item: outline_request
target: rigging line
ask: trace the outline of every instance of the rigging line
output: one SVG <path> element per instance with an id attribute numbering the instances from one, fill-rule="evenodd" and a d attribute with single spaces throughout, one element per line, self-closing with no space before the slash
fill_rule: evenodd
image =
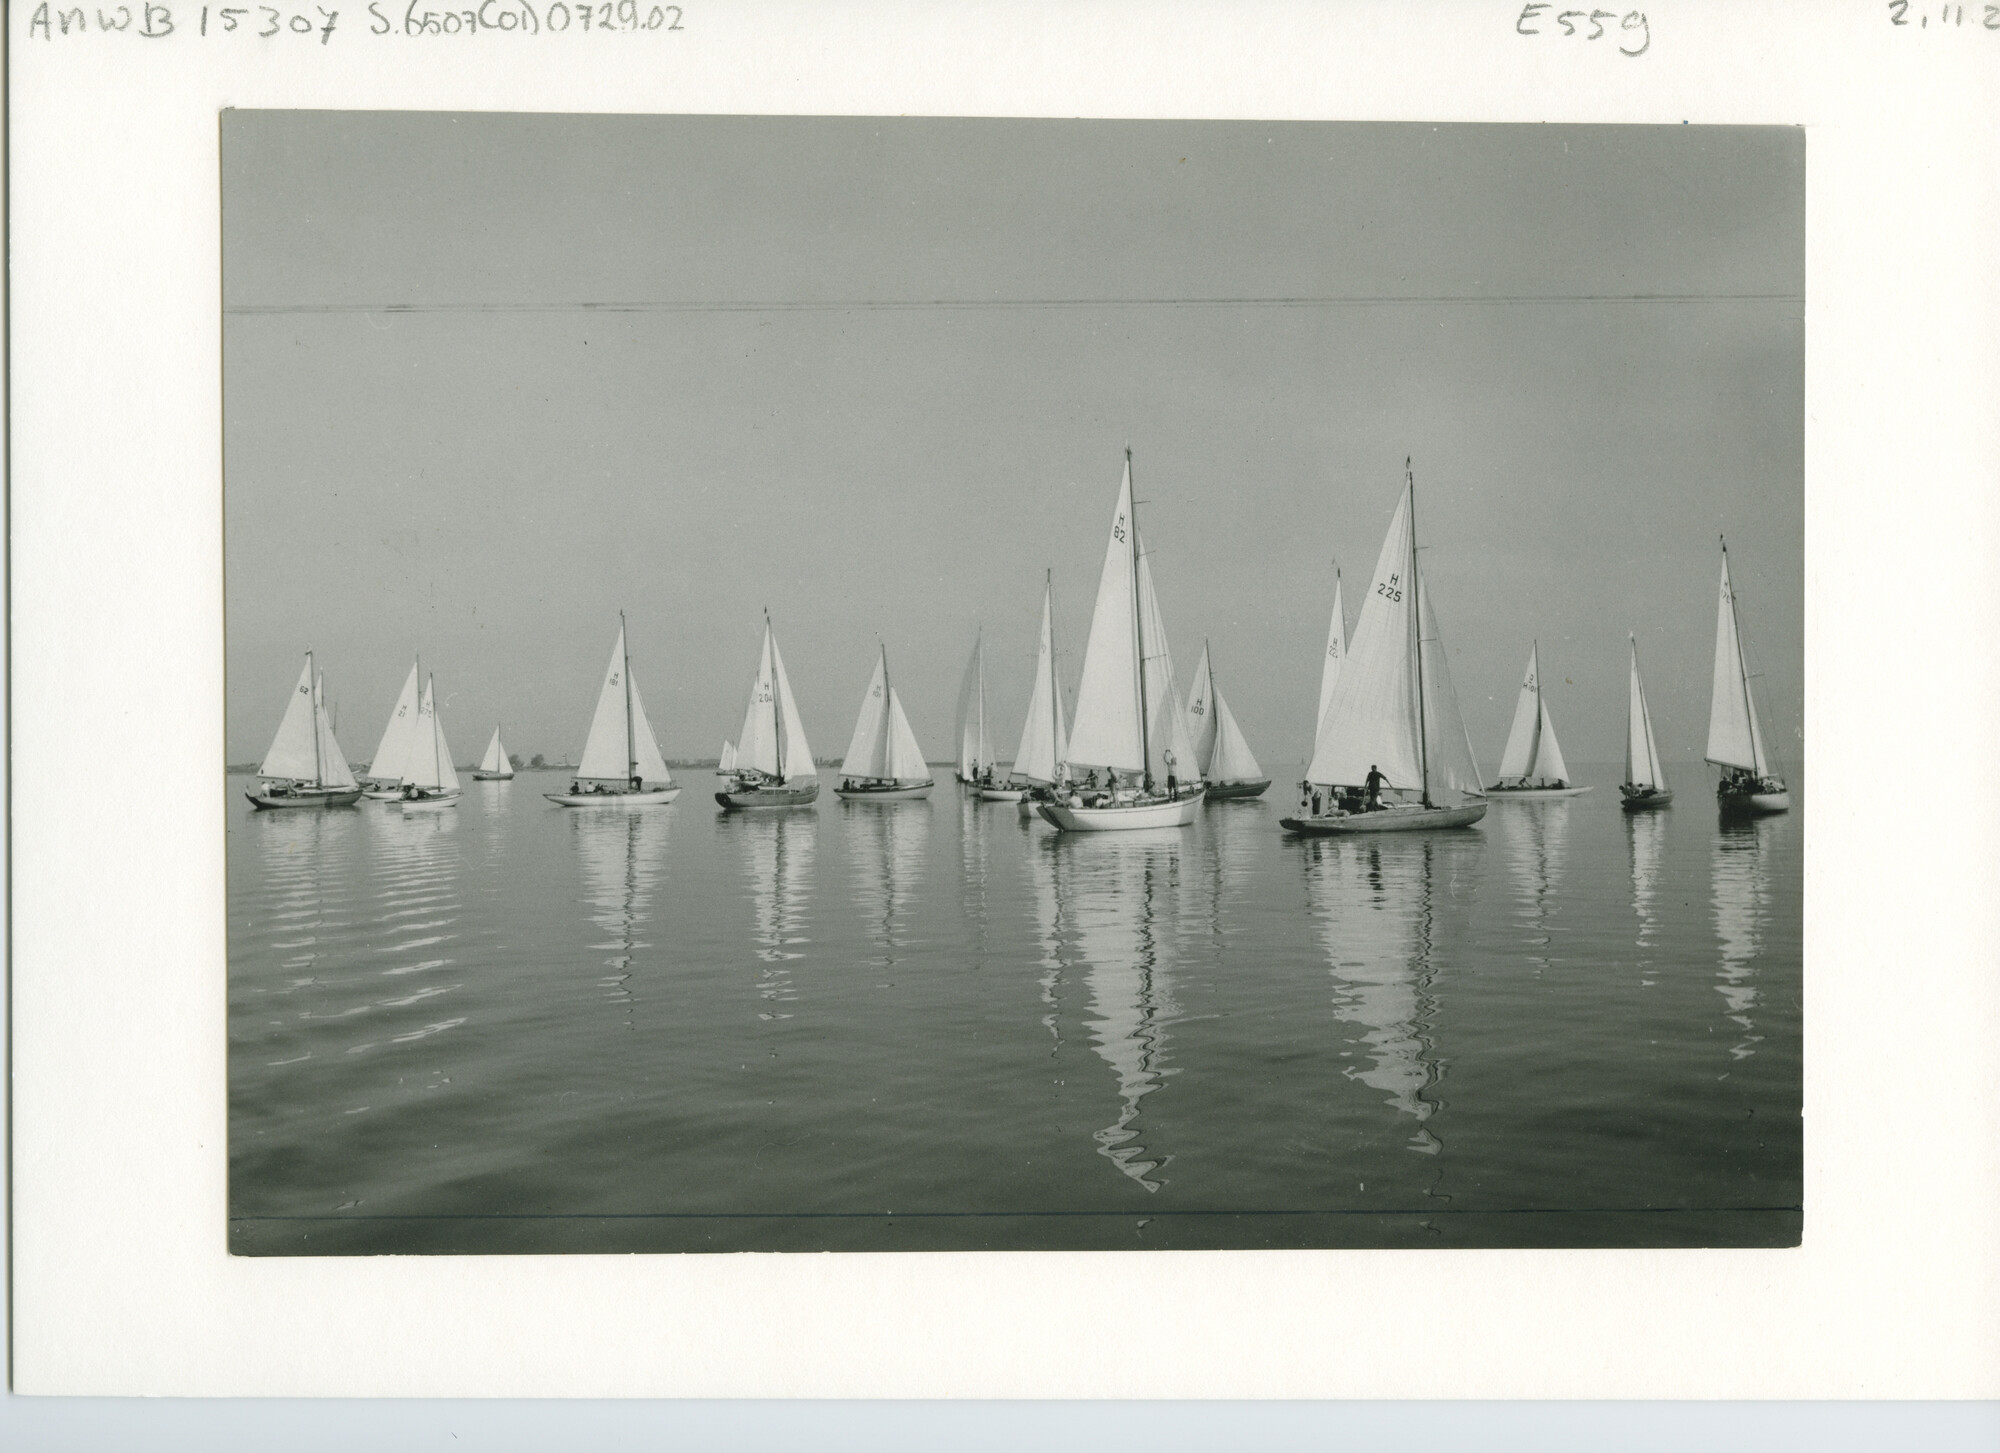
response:
<path id="1" fill-rule="evenodd" d="M 223 306 L 225 315 L 424 313 L 523 313 L 759 312 L 944 311 L 1181 308 L 1299 308 L 1464 305 L 1503 306 L 1582 304 L 1700 304 L 1753 302 L 1804 302 L 1801 292 L 1762 293 L 1676 293 L 1352 295 L 1235 297 L 853 299 L 826 301 L 778 300 L 613 300 L 545 302 L 432 302 L 376 301 L 341 303 L 234 303 Z"/>

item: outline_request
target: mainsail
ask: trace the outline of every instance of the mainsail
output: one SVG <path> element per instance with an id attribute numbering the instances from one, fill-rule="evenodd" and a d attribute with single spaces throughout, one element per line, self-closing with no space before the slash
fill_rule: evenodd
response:
<path id="1" fill-rule="evenodd" d="M 816 777 L 817 770 L 801 724 L 775 634 L 767 616 L 759 664 L 737 745 L 735 764 L 738 770 L 751 769 L 783 782 Z"/>
<path id="2" fill-rule="evenodd" d="M 1761 777 L 1770 775 L 1770 764 L 1749 686 L 1749 675 L 1742 647 L 1727 554 L 1725 546 L 1721 569 L 1710 725 L 1704 758 L 1714 765 L 1751 770 Z"/>
<path id="3" fill-rule="evenodd" d="M 359 785 L 336 739 L 325 700 L 323 677 L 315 674 L 314 682 L 315 726 L 318 734 L 320 766 L 319 781 L 322 786 L 334 788 L 351 788 Z"/>
<path id="4" fill-rule="evenodd" d="M 497 726 L 479 766 L 479 771 L 488 773 L 507 772 L 512 771 L 512 766 L 501 739 L 500 730 Z"/>
<path id="5" fill-rule="evenodd" d="M 1185 710 L 1193 730 L 1194 756 L 1204 780 L 1214 783 L 1257 781 L 1264 775 L 1213 679 L 1209 648 L 1206 641 Z"/>
<path id="6" fill-rule="evenodd" d="M 1171 770 L 1183 784 L 1200 780 L 1198 760 L 1184 707 L 1173 684 L 1173 668 L 1146 555 L 1133 522 L 1131 471 L 1128 453 L 1096 599 L 1066 758 L 1068 764 L 1147 774 L 1160 779 Z"/>
<path id="7" fill-rule="evenodd" d="M 1412 489 L 1407 485 L 1391 522 L 1348 651 L 1319 732 L 1306 780 L 1321 785 L 1362 786 L 1372 768 L 1380 771 L 1393 789 L 1466 797 L 1479 791 L 1477 772 L 1437 628 L 1428 585 L 1413 568 L 1414 553 L 1411 522 Z"/>
<path id="8" fill-rule="evenodd" d="M 1344 605 L 1340 572 L 1336 564 L 1335 572 L 1336 576 L 1334 599 L 1326 651 L 1323 658 L 1316 728 L 1323 726 L 1348 651 L 1345 627 Z"/>
<path id="9" fill-rule="evenodd" d="M 419 694 L 419 666 L 414 660 L 369 766 L 367 775 L 372 779 L 387 783 L 399 782 L 403 775 L 403 764 L 414 740 Z"/>
<path id="10" fill-rule="evenodd" d="M 1052 586 L 1046 586 L 1034 685 L 1020 743 L 1012 765 L 1013 777 L 1037 783 L 1054 783 L 1066 754 L 1068 736 L 1057 677 L 1052 624 Z"/>
<path id="11" fill-rule="evenodd" d="M 429 791 L 446 793 L 458 790 L 460 785 L 435 703 L 434 679 L 427 676 L 420 699 L 417 731 L 404 767 L 403 781 L 406 785 Z"/>
<path id="12" fill-rule="evenodd" d="M 1539 682 L 1538 643 L 1531 647 L 1531 654 L 1517 701 L 1517 707 L 1499 770 L 1499 780 L 1504 782 L 1519 779 L 1568 781 L 1568 773 Z"/>
<path id="13" fill-rule="evenodd" d="M 737 751 L 735 741 L 725 740 L 719 756 L 717 770 L 721 773 L 733 772 L 737 762 Z"/>
<path id="14" fill-rule="evenodd" d="M 841 770 L 844 777 L 886 781 L 929 780 L 929 769 L 894 689 L 888 681 L 885 647 L 878 657 Z"/>
<path id="15" fill-rule="evenodd" d="M 645 783 L 669 784 L 672 780 L 649 722 L 636 681 L 631 676 L 623 615 L 576 775 L 581 780 L 628 782 L 635 775 Z"/>
<path id="16" fill-rule="evenodd" d="M 958 708 L 958 775 L 969 780 L 992 765 L 992 755 L 986 723 L 983 662 L 983 631 L 976 636 L 974 648 L 963 677 Z"/>
<path id="17" fill-rule="evenodd" d="M 1636 637 L 1630 637 L 1630 672 L 1628 714 L 1628 734 L 1624 780 L 1627 784 L 1665 790 L 1667 784 L 1643 690 L 1636 650 Z"/>

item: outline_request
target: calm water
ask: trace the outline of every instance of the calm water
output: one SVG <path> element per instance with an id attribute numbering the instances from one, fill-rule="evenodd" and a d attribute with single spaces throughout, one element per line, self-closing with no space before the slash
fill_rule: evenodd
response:
<path id="1" fill-rule="evenodd" d="M 1626 817 L 1605 767 L 1581 800 L 1497 804 L 1475 830 L 1368 841 L 1281 838 L 1282 783 L 1262 802 L 1211 805 L 1188 831 L 1068 837 L 940 785 L 930 802 L 723 816 L 700 770 L 673 807 L 636 812 L 557 809 L 539 796 L 556 774 L 474 784 L 457 810 L 406 819 L 398 809 L 254 814 L 229 778 L 231 1247 L 242 1253 L 1360 1246 L 1783 1245 L 1801 1235 L 1801 813 L 1724 828 L 1698 779 L 1669 812 Z"/>

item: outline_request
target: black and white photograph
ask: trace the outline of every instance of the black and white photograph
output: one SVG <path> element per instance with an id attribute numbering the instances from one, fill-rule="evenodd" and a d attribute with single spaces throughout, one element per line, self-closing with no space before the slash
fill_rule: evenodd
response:
<path id="1" fill-rule="evenodd" d="M 1456 124 L 231 109 L 219 117 L 226 770 L 228 1251 L 249 1258 L 400 1254 L 1789 1247 L 1801 1243 L 1804 968 L 1806 131 L 1789 126 Z"/>

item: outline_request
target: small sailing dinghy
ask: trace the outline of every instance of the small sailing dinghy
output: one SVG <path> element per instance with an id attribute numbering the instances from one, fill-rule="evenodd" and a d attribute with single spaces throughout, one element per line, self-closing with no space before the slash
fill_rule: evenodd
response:
<path id="1" fill-rule="evenodd" d="M 1199 763 L 1207 800 L 1255 798 L 1269 788 L 1271 779 L 1264 775 L 1213 679 L 1209 645 L 1205 640 L 1186 710 L 1194 729 L 1195 760 Z"/>
<path id="2" fill-rule="evenodd" d="M 1390 832 L 1471 826 L 1485 815 L 1488 806 L 1479 796 L 1479 776 L 1417 560 L 1413 474 L 1406 459 L 1406 487 L 1390 525 L 1362 611 L 1326 708 L 1302 791 L 1301 812 L 1280 822 L 1286 832 L 1314 835 Z"/>
<path id="3" fill-rule="evenodd" d="M 1497 780 L 1486 790 L 1493 799 L 1541 799 L 1577 796 L 1592 789 L 1587 786 L 1572 786 L 1541 687 L 1538 666 L 1538 643 L 1533 644 Z"/>
<path id="4" fill-rule="evenodd" d="M 877 802 L 914 800 L 928 797 L 935 782 L 889 678 L 884 646 L 865 693 L 852 738 L 841 768 L 842 780 L 835 794 L 843 800 Z"/>
<path id="5" fill-rule="evenodd" d="M 805 806 L 814 802 L 820 792 L 816 766 L 804 733 L 782 658 L 767 611 L 759 665 L 737 742 L 735 760 L 715 798 L 720 805 L 730 810 Z"/>
<path id="6" fill-rule="evenodd" d="M 975 645 L 962 681 L 957 718 L 958 753 L 957 776 L 960 783 L 974 787 L 981 784 L 994 785 L 992 753 L 986 718 L 983 659 L 983 629 L 976 634 Z"/>
<path id="7" fill-rule="evenodd" d="M 544 794 L 549 800 L 563 806 L 632 808 L 669 804 L 681 793 L 665 764 L 630 667 L 625 618 L 620 611 L 620 624 L 580 761 L 568 792 Z"/>
<path id="8" fill-rule="evenodd" d="M 419 664 L 415 659 L 395 704 L 376 750 L 363 777 L 363 796 L 371 800 L 392 801 L 400 799 L 404 765 L 416 736 L 420 686 Z"/>
<path id="9" fill-rule="evenodd" d="M 334 735 L 324 701 L 323 683 L 316 670 L 310 651 L 271 746 L 258 772 L 260 786 L 245 793 L 256 809 L 330 808 L 354 805 L 360 799 L 362 788 L 348 765 Z"/>
<path id="10" fill-rule="evenodd" d="M 1133 502 L 1131 454 L 1128 448 L 1087 644 L 1075 715 L 1064 759 L 1068 781 L 1052 801 L 1037 805 L 1043 820 L 1067 831 L 1102 831 L 1185 826 L 1193 821 L 1203 795 L 1199 765 L 1173 669 L 1147 557 L 1142 548 Z M 1079 767 L 1089 774 L 1079 789 Z"/>
<path id="11" fill-rule="evenodd" d="M 405 762 L 400 801 L 405 814 L 455 808 L 463 794 L 450 753 L 435 701 L 434 677 L 427 677 L 420 700 L 417 731 Z"/>
<path id="12" fill-rule="evenodd" d="M 1725 542 L 1723 546 L 1710 724 L 1705 759 L 1724 770 L 1717 788 L 1719 809 L 1732 814 L 1770 814 L 1788 811 L 1792 803 L 1784 781 L 1774 774 L 1754 702 L 1733 591 Z"/>
<path id="13" fill-rule="evenodd" d="M 511 759 L 502 742 L 500 728 L 496 725 L 495 731 L 483 756 L 480 763 L 473 773 L 475 780 L 507 781 L 513 779 L 514 771 Z"/>
<path id="14" fill-rule="evenodd" d="M 1624 780 L 1620 786 L 1623 808 L 1629 812 L 1667 806 L 1673 799 L 1660 758 L 1644 693 L 1636 649 L 1636 638 L 1628 635 L 1630 647 L 1630 669 L 1628 715 L 1628 733 Z"/>
<path id="15" fill-rule="evenodd" d="M 1018 790 L 1019 811 L 1023 818 L 1037 818 L 1039 803 L 1053 801 L 1063 778 L 1062 762 L 1067 752 L 1068 733 L 1056 669 L 1052 606 L 1052 571 L 1045 576 L 1045 595 L 1039 639 L 1035 679 L 1019 745 L 1011 767 L 1010 785 Z"/>

